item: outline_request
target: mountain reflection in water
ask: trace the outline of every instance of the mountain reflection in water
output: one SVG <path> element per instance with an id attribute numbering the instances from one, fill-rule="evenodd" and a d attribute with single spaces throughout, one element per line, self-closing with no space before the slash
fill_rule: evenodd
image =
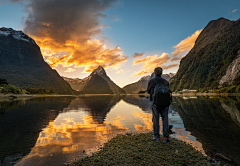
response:
<path id="1" fill-rule="evenodd" d="M 1 137 L 0 144 L 0 157 L 1 163 L 13 162 L 14 155 L 20 153 L 24 156 L 27 152 L 28 154 L 23 158 L 15 165 L 61 165 L 75 158 L 81 158 L 98 150 L 98 147 L 117 134 L 129 132 L 137 132 L 152 131 L 152 126 L 151 103 L 148 98 L 136 96 L 126 96 L 111 95 L 107 96 L 92 96 L 75 98 L 71 97 L 37 98 L 13 104 L 0 102 L 0 106 L 4 105 L 4 110 L 0 111 L 0 131 Z M 173 102 L 169 111 L 169 124 L 173 125 L 174 137 L 185 141 L 189 143 L 204 154 L 212 156 L 216 153 L 221 153 L 236 160 L 239 153 L 239 143 L 236 141 L 239 135 L 239 103 L 237 99 L 233 98 L 215 98 L 197 97 L 199 98 L 174 97 Z"/>
<path id="2" fill-rule="evenodd" d="M 186 130 L 191 132 L 191 135 L 195 136 L 198 141 L 201 142 L 204 150 L 207 155 L 213 157 L 216 153 L 220 153 L 232 159 L 236 163 L 240 164 L 240 160 L 239 156 L 240 152 L 240 140 L 239 142 L 240 134 L 240 98 L 232 96 L 233 97 L 218 97 L 206 97 L 190 98 L 174 97 L 173 99 L 172 108 L 176 110 L 180 115 L 183 121 Z"/>

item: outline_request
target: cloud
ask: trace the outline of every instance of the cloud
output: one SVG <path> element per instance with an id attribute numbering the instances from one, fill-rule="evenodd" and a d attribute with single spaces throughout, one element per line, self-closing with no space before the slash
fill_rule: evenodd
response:
<path id="1" fill-rule="evenodd" d="M 93 38 L 97 35 L 102 35 L 103 29 L 107 25 L 103 25 L 100 21 L 100 19 L 108 16 L 102 13 L 107 9 L 111 8 L 116 2 L 116 0 L 42 0 L 26 0 L 28 3 L 27 7 L 28 9 L 28 15 L 25 21 L 25 25 L 24 32 L 33 38 L 41 48 L 44 58 L 53 68 L 60 64 L 66 67 L 73 65 L 76 67 L 85 67 L 84 72 L 89 72 L 99 65 L 101 65 L 106 68 L 118 69 L 121 64 L 127 60 L 127 57 L 123 55 L 122 49 L 118 46 L 114 48 L 108 48 L 104 40 L 97 40 Z M 24 0 L 7 0 L 10 2 L 20 2 Z"/>
<path id="2" fill-rule="evenodd" d="M 173 57 L 176 57 L 182 52 L 191 50 L 195 43 L 195 42 L 202 30 L 197 30 L 196 32 L 189 37 L 189 36 L 185 39 L 183 40 L 178 44 L 172 47 L 176 49 L 175 50 L 173 53 L 172 51 Z"/>
<path id="3" fill-rule="evenodd" d="M 142 53 L 135 53 L 133 54 L 133 58 L 138 58 L 144 55 L 143 51 Z"/>
<path id="4" fill-rule="evenodd" d="M 122 70 L 123 69 L 119 70 L 116 74 L 119 74 L 125 72 Z"/>
<path id="5" fill-rule="evenodd" d="M 165 66 L 163 64 L 162 68 L 166 70 L 171 68 L 179 66 L 179 64 L 169 64 L 171 65 Z"/>
<path id="6" fill-rule="evenodd" d="M 139 76 L 143 75 L 150 74 L 147 70 L 143 70 L 143 69 L 137 72 L 135 72 L 134 71 L 133 76 Z"/>
<path id="7" fill-rule="evenodd" d="M 67 70 L 63 72 L 72 72 L 77 71 L 75 69 L 71 68 L 67 68 Z"/>
<path id="8" fill-rule="evenodd" d="M 178 61 L 181 60 L 182 57 L 175 57 L 171 59 L 172 63 L 174 61 Z"/>
<path id="9" fill-rule="evenodd" d="M 159 56 L 156 54 L 152 56 L 148 56 L 146 57 L 147 58 L 139 59 L 133 62 L 133 66 L 134 65 L 142 64 L 143 63 L 142 69 L 139 71 L 133 73 L 133 76 L 138 76 L 152 73 L 156 67 L 164 67 L 166 68 L 163 64 L 167 62 L 167 61 L 171 59 L 171 58 L 168 54 L 164 52 L 164 53 L 161 54 L 161 56 Z"/>
<path id="10" fill-rule="evenodd" d="M 231 12 L 233 13 L 237 11 L 239 9 L 235 9 Z"/>

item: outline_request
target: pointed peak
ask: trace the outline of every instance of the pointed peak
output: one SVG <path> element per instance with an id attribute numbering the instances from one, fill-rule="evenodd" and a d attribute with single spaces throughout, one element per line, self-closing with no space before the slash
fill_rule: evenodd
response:
<path id="1" fill-rule="evenodd" d="M 100 64 L 96 70 L 104 70 L 104 69 Z"/>
<path id="2" fill-rule="evenodd" d="M 106 73 L 103 67 L 101 66 L 100 66 L 96 69 L 94 69 L 91 75 L 96 75 L 94 74 L 102 75 L 106 75 Z"/>

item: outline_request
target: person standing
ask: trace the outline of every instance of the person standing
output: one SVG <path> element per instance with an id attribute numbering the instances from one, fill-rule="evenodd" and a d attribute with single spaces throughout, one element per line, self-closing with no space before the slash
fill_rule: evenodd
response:
<path id="1" fill-rule="evenodd" d="M 168 118 L 168 114 L 169 106 L 163 107 L 156 106 L 153 102 L 152 106 L 152 110 L 153 118 L 152 117 L 153 124 L 154 140 L 158 142 L 160 142 L 160 138 L 159 129 L 160 128 L 159 123 L 159 114 L 160 114 L 162 118 L 163 128 L 163 138 L 164 138 L 163 142 L 166 143 L 170 142 L 169 137 L 169 129 Z M 155 77 L 151 79 L 148 83 L 147 91 L 150 95 L 150 101 L 153 101 L 154 90 L 157 84 L 166 84 L 168 87 L 169 89 L 169 82 L 164 79 L 161 77 L 162 73 L 162 68 L 160 67 L 158 67 L 154 69 L 154 73 Z"/>

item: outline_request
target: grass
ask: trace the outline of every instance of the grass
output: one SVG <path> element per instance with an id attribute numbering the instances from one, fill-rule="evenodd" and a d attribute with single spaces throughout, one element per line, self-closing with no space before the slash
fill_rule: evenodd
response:
<path id="1" fill-rule="evenodd" d="M 101 150 L 93 155 L 71 163 L 70 162 L 69 166 L 78 166 L 89 165 L 93 166 L 118 165 L 176 165 L 212 165 L 209 159 L 200 152 L 196 150 L 190 145 L 186 144 L 186 143 L 176 139 L 170 137 L 170 143 L 165 144 L 162 142 L 163 138 L 161 137 L 161 141 L 157 142 L 153 141 L 152 133 L 142 133 L 138 134 L 134 134 L 118 135 L 105 144 Z"/>

